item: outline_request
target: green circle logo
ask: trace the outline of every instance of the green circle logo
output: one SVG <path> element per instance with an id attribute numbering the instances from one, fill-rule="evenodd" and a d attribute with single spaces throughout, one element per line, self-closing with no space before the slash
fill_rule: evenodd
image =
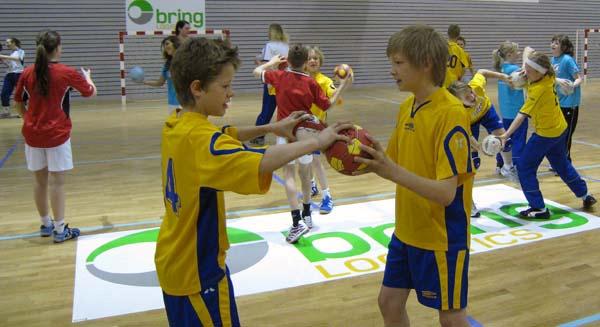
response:
<path id="1" fill-rule="evenodd" d="M 122 272 L 109 271 L 100 267 L 95 264 L 96 259 L 102 255 L 110 255 L 112 251 L 117 250 L 122 247 L 143 243 L 155 243 L 158 238 L 159 229 L 156 228 L 124 236 L 103 244 L 90 253 L 86 259 L 86 267 L 89 273 L 100 279 L 113 283 L 130 286 L 157 287 L 159 286 L 157 275 L 155 270 L 140 272 L 130 272 L 126 273 Z M 229 269 L 231 275 L 242 271 L 251 267 L 261 261 L 266 255 L 268 251 L 268 242 L 259 235 L 242 229 L 227 227 L 228 238 L 231 246 L 226 257 L 226 263 Z"/>
<path id="2" fill-rule="evenodd" d="M 143 25 L 147 23 L 152 19 L 153 15 L 153 8 L 150 2 L 143 0 L 135 0 L 131 2 L 128 8 L 128 16 L 135 24 Z M 132 16 L 132 10 L 133 14 L 137 16 L 135 17 Z M 139 14 L 136 12 L 139 11 Z"/>

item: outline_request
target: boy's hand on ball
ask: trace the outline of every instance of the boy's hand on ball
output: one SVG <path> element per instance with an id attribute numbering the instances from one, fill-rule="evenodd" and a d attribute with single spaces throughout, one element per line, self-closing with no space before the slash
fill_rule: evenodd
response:
<path id="1" fill-rule="evenodd" d="M 348 142 L 351 140 L 346 136 L 338 133 L 344 129 L 353 128 L 354 125 L 350 122 L 336 122 L 323 130 L 317 134 L 317 138 L 320 150 L 324 151 L 330 147 L 334 142 L 339 141 Z"/>
<path id="2" fill-rule="evenodd" d="M 354 161 L 366 165 L 366 168 L 353 172 L 353 175 L 360 175 L 372 172 L 385 179 L 391 180 L 395 164 L 386 154 L 381 144 L 369 135 L 366 137 L 373 143 L 373 148 L 363 144 L 360 145 L 361 150 L 369 154 L 373 159 L 358 156 L 354 158 Z"/>

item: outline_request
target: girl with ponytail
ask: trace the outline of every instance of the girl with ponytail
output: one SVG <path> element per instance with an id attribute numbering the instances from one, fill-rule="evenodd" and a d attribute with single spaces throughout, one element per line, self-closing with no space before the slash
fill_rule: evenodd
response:
<path id="1" fill-rule="evenodd" d="M 508 129 L 524 103 L 524 95 L 523 90 L 513 88 L 502 80 L 498 80 L 498 102 L 504 128 Z M 518 44 L 514 42 L 504 41 L 493 53 L 494 69 L 499 72 L 508 75 L 521 68 L 517 64 L 521 55 Z M 528 126 L 526 119 L 517 130 L 513 134 L 511 138 L 512 142 L 512 158 L 514 165 L 518 168 L 518 164 L 525 145 Z M 500 174 L 500 168 L 503 166 L 504 162 L 501 156 L 498 154 L 496 158 L 497 164 L 496 172 Z"/>
<path id="2" fill-rule="evenodd" d="M 566 143 L 568 134 L 566 122 L 561 112 L 555 87 L 555 72 L 548 56 L 534 51 L 525 61 L 525 70 L 529 84 L 528 89 L 527 99 L 517 116 L 507 131 L 499 137 L 505 141 L 519 128 L 526 118 L 530 118 L 534 127 L 535 131 L 526 143 L 517 171 L 522 190 L 530 207 L 520 212 L 520 216 L 526 218 L 540 218 L 549 219 L 551 215 L 550 210 L 546 208 L 537 177 L 537 171 L 542 161 L 546 157 L 556 172 L 576 196 L 582 200 L 584 209 L 590 209 L 596 203 L 596 199 L 589 193 L 586 183 L 572 165 L 567 156 Z"/>
<path id="3" fill-rule="evenodd" d="M 34 65 L 26 68 L 17 84 L 15 100 L 19 112 L 23 118 L 22 134 L 25 140 L 25 155 L 28 169 L 34 173 L 34 199 L 41 220 L 40 235 L 44 237 L 53 236 L 54 243 L 59 243 L 78 237 L 80 233 L 79 229 L 69 227 L 64 223 L 65 213 L 65 192 L 64 188 L 65 172 L 73 168 L 70 138 L 71 129 L 69 93 L 72 87 L 86 97 L 95 96 L 96 88 L 90 76 L 90 71 L 82 68 L 80 72 L 73 68 L 59 63 L 62 52 L 60 35 L 54 31 L 42 31 L 37 38 L 36 60 Z M 23 102 L 25 93 L 29 97 L 27 110 Z M 48 197 L 50 200 L 54 221 L 49 212 Z"/>

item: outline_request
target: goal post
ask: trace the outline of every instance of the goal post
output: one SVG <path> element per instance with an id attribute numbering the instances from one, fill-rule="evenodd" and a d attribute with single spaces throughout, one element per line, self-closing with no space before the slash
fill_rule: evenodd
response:
<path id="1" fill-rule="evenodd" d="M 584 82 L 587 82 L 587 80 L 591 71 L 589 65 L 590 61 L 590 57 L 593 55 L 588 51 L 594 48 L 591 41 L 592 41 L 592 35 L 595 33 L 600 33 L 600 29 L 591 29 L 587 28 L 583 30 L 583 38 L 584 36 L 583 45 L 583 72 Z M 597 43 L 600 45 L 600 42 Z"/>
<path id="2" fill-rule="evenodd" d="M 119 32 L 119 55 L 120 75 L 121 101 L 123 108 L 126 105 L 128 92 L 141 95 L 151 93 L 157 93 L 157 90 L 147 86 L 133 84 L 128 90 L 126 81 L 128 69 L 135 66 L 141 66 L 147 74 L 160 74 L 164 61 L 160 52 L 160 46 L 163 38 L 170 35 L 174 35 L 174 31 L 153 30 L 151 31 L 137 31 L 131 32 L 123 31 Z M 205 36 L 209 38 L 230 39 L 230 31 L 227 29 L 206 29 L 202 34 L 197 31 L 190 31 L 190 36 Z"/>

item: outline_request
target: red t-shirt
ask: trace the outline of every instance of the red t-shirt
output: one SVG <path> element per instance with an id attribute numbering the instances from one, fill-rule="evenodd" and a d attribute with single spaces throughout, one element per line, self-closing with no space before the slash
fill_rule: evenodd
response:
<path id="1" fill-rule="evenodd" d="M 22 131 L 25 141 L 29 146 L 41 148 L 49 148 L 58 146 L 64 143 L 69 139 L 72 125 L 69 114 L 70 106 L 70 90 L 72 86 L 85 97 L 91 96 L 94 91 L 92 85 L 88 83 L 80 72 L 71 67 L 58 63 L 49 63 L 49 91 L 46 98 L 35 91 L 36 87 L 35 65 L 27 67 L 22 74 L 17 84 L 15 102 L 23 102 L 23 95 L 25 91 L 28 96 L 28 108 L 25 113 Z"/>
<path id="2" fill-rule="evenodd" d="M 277 114 L 277 121 L 285 118 L 295 111 L 304 111 L 311 113 L 310 108 L 313 103 L 324 110 L 328 109 L 330 105 L 329 99 L 314 79 L 308 75 L 303 73 L 293 71 L 273 70 L 263 72 L 263 82 L 274 86 L 276 90 Z"/>

